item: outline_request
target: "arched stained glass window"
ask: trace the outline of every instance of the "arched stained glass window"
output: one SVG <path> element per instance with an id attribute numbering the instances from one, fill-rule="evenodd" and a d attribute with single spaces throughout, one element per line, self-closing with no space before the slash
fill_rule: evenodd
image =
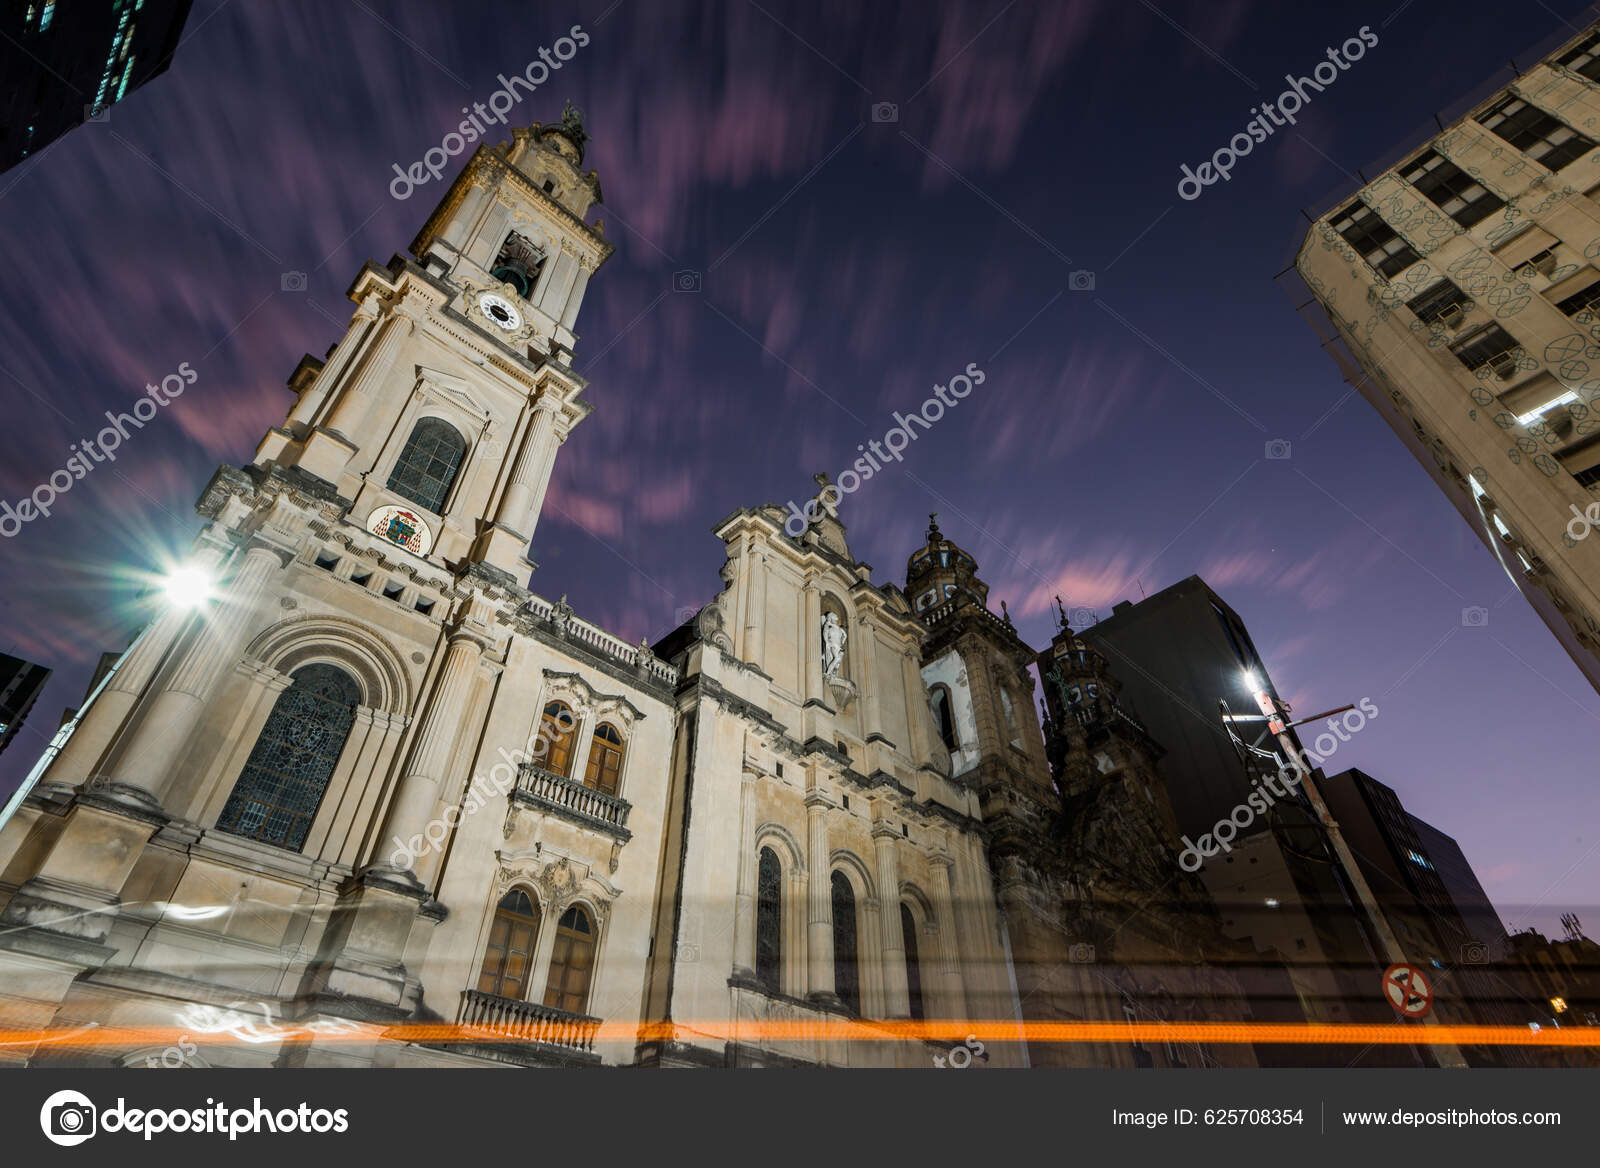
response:
<path id="1" fill-rule="evenodd" d="M 618 790 L 620 770 L 623 754 L 623 742 L 619 731 L 609 723 L 602 723 L 596 730 L 593 736 L 584 781 L 585 785 L 597 789 L 606 794 L 615 795 Z"/>
<path id="2" fill-rule="evenodd" d="M 779 861 L 772 848 L 762 848 L 759 854 L 756 907 L 756 979 L 769 990 L 775 992 L 780 989 L 782 920 L 781 891 L 782 875 Z"/>
<path id="3" fill-rule="evenodd" d="M 465 439 L 452 425 L 436 417 L 424 417 L 416 423 L 388 480 L 388 488 L 436 515 L 442 513 L 466 449 Z"/>
<path id="4" fill-rule="evenodd" d="M 900 914 L 907 974 L 911 1018 L 919 1020 L 925 1018 L 920 963 L 917 945 L 917 933 L 914 915 L 906 904 L 901 903 Z"/>
<path id="5" fill-rule="evenodd" d="M 582 1015 L 586 1010 L 594 960 L 595 938 L 592 923 L 583 907 L 573 905 L 559 919 L 547 980 L 544 1005 Z"/>
<path id="6" fill-rule="evenodd" d="M 502 898 L 496 910 L 477 986 L 478 991 L 519 1000 L 525 996 L 536 947 L 540 918 L 538 909 L 524 889 L 513 889 Z"/>
<path id="7" fill-rule="evenodd" d="M 362 693 L 356 681 L 340 667 L 315 662 L 293 672 L 291 685 L 279 695 L 218 820 L 218 830 L 298 852 L 304 845 L 351 728 Z"/>
<path id="8" fill-rule="evenodd" d="M 835 992 L 844 1004 L 859 1014 L 861 1007 L 855 894 L 848 878 L 841 871 L 834 871 L 831 878 L 832 917 L 834 945 Z"/>

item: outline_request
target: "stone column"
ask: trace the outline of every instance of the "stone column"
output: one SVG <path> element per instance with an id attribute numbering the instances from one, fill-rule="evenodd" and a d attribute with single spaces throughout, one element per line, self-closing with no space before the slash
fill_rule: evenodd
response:
<path id="1" fill-rule="evenodd" d="M 809 967 L 807 955 L 808 928 L 806 906 L 809 900 L 809 877 L 805 871 L 797 869 L 788 873 L 787 895 L 783 903 L 783 926 L 784 948 L 782 956 L 781 991 L 790 997 L 801 998 L 807 995 Z"/>
<path id="2" fill-rule="evenodd" d="M 821 654 L 821 630 L 822 618 L 820 593 L 815 583 L 809 580 L 804 587 L 804 628 L 800 647 L 805 673 L 805 700 L 810 701 L 823 701 L 823 684 Z"/>
<path id="3" fill-rule="evenodd" d="M 744 660 L 760 664 L 764 657 L 764 633 L 766 622 L 767 561 L 765 556 L 755 552 L 753 548 L 748 552 L 750 563 L 745 616 L 742 655 Z"/>
<path id="4" fill-rule="evenodd" d="M 488 526 L 479 546 L 478 559 L 515 574 L 525 558 L 542 509 L 560 441 L 555 419 L 560 405 L 548 389 L 533 405 L 533 411 L 515 458 L 511 476 L 492 523 Z"/>
<path id="5" fill-rule="evenodd" d="M 905 1018 L 910 1016 L 909 985 L 900 910 L 900 884 L 897 850 L 897 834 L 889 823 L 879 821 L 873 825 L 872 832 L 876 863 L 876 877 L 881 897 L 880 929 L 886 1018 Z"/>
<path id="6" fill-rule="evenodd" d="M 289 417 L 291 427 L 309 425 L 337 381 L 343 376 L 352 360 L 359 355 L 363 345 L 371 336 L 370 327 L 377 318 L 379 307 L 377 295 L 369 293 L 360 303 L 339 345 L 316 376 L 312 386 L 303 394 Z"/>
<path id="7" fill-rule="evenodd" d="M 947 853 L 941 852 L 930 857 L 935 875 L 933 891 L 934 906 L 939 920 L 939 974 L 947 1004 L 948 1016 L 953 1019 L 965 1018 L 967 1009 L 964 980 L 960 965 L 961 949 L 957 935 L 959 926 L 955 910 L 951 876 L 952 857 Z"/>
<path id="8" fill-rule="evenodd" d="M 756 959 L 756 899 L 758 876 L 755 843 L 757 800 L 756 792 L 757 776 L 751 770 L 745 770 L 742 775 L 740 794 L 740 818 L 739 861 L 734 928 L 734 976 L 754 978 Z"/>
<path id="9" fill-rule="evenodd" d="M 935 752 L 935 743 L 930 734 L 931 724 L 927 695 L 915 654 L 908 653 L 902 656 L 909 738 L 908 751 L 918 766 L 938 760 L 941 754 L 948 760 L 948 753 L 939 743 L 939 752 Z"/>
<path id="10" fill-rule="evenodd" d="M 322 423 L 322 428 L 331 430 L 352 441 L 358 440 L 356 434 L 373 402 L 377 391 L 389 376 L 402 345 L 412 332 L 414 321 L 407 315 L 396 309 L 378 328 L 376 339 L 354 377 L 350 379 Z"/>
<path id="11" fill-rule="evenodd" d="M 833 927 L 831 912 L 830 854 L 826 818 L 832 804 L 822 792 L 810 791 L 805 798 L 808 826 L 808 907 L 807 926 L 809 977 L 809 992 L 812 997 L 835 997 Z"/>
<path id="12" fill-rule="evenodd" d="M 189 743 L 223 672 L 232 665 L 240 650 L 239 643 L 255 613 L 271 576 L 281 568 L 280 552 L 261 543 L 249 548 L 222 597 L 204 615 L 195 636 L 171 669 L 159 693 L 137 717 L 138 722 L 120 748 L 110 776 L 116 782 L 144 790 L 159 799 L 174 780 L 174 766 Z"/>
<path id="13" fill-rule="evenodd" d="M 453 746 L 468 705 L 477 669 L 485 647 L 475 634 L 459 629 L 450 636 L 443 664 L 417 733 L 411 759 L 392 801 L 383 828 L 374 844 L 373 863 L 384 863 L 396 848 L 395 838 L 404 843 L 425 830 L 447 772 Z"/>
<path id="14" fill-rule="evenodd" d="M 51 763 L 44 779 L 76 785 L 96 775 L 97 766 L 187 624 L 195 617 L 193 612 L 169 604 L 146 628 L 124 654 L 104 688 L 83 713 L 81 721 Z M 191 565 L 211 577 L 224 561 L 229 549 L 208 539 L 190 558 Z"/>

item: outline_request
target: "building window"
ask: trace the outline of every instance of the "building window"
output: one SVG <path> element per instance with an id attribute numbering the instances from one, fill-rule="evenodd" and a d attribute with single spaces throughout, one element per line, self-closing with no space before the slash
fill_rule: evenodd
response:
<path id="1" fill-rule="evenodd" d="M 1558 302 L 1556 306 L 1562 313 L 1570 317 L 1582 312 L 1593 310 L 1600 301 L 1600 280 L 1596 280 L 1584 288 Z"/>
<path id="2" fill-rule="evenodd" d="M 1478 329 L 1452 347 L 1451 351 L 1466 368 L 1475 371 L 1485 366 L 1492 366 L 1497 374 L 1504 378 L 1515 369 L 1514 352 L 1518 346 L 1516 340 L 1497 323 Z"/>
<path id="3" fill-rule="evenodd" d="M 1464 292 L 1449 279 L 1442 278 L 1406 304 L 1423 324 L 1439 323 L 1452 326 L 1459 322 L 1463 313 L 1471 306 L 1471 302 Z"/>
<path id="4" fill-rule="evenodd" d="M 511 284 L 523 300 L 530 300 L 539 278 L 545 259 L 543 252 L 518 233 L 513 232 L 508 237 L 492 267 L 491 272 L 495 279 Z"/>
<path id="5" fill-rule="evenodd" d="M 1402 177 L 1465 229 L 1469 228 L 1487 217 L 1504 205 L 1503 200 L 1485 189 L 1478 181 L 1441 155 L 1430 150 L 1419 157 L 1402 170 Z"/>
<path id="6" fill-rule="evenodd" d="M 759 855 L 756 906 L 756 932 L 755 975 L 758 982 L 769 991 L 776 992 L 780 989 L 782 912 L 781 901 L 781 868 L 778 858 L 771 848 L 762 848 Z"/>
<path id="7" fill-rule="evenodd" d="M 294 672 L 290 686 L 279 695 L 216 825 L 218 830 L 298 852 L 304 845 L 354 721 L 361 694 L 358 684 L 347 672 L 333 665 L 318 663 L 304 666 Z"/>
<path id="8" fill-rule="evenodd" d="M 441 514 L 465 453 L 466 441 L 454 427 L 439 418 L 426 417 L 416 423 L 388 480 L 387 488 L 435 514 Z"/>
<path id="9" fill-rule="evenodd" d="M 925 1018 L 920 963 L 917 946 L 917 939 L 915 919 L 909 907 L 903 902 L 900 907 L 900 915 L 906 966 L 909 997 L 909 1014 L 912 1019 L 921 1020 Z"/>
<path id="10" fill-rule="evenodd" d="M 1364 204 L 1357 202 L 1349 206 L 1332 221 L 1332 226 L 1367 263 L 1387 278 L 1392 277 L 1420 259 L 1414 250 L 1375 212 Z"/>
<path id="11" fill-rule="evenodd" d="M 539 737 L 544 745 L 543 765 L 545 769 L 561 777 L 570 777 L 574 753 L 573 744 L 575 720 L 568 706 L 564 702 L 554 701 L 546 705 L 542 715 Z"/>
<path id="12" fill-rule="evenodd" d="M 945 748 L 952 752 L 958 751 L 960 744 L 956 729 L 950 692 L 945 685 L 935 685 L 930 694 L 930 706 L 937 729 Z"/>
<path id="13" fill-rule="evenodd" d="M 831 879 L 832 921 L 833 927 L 835 992 L 842 1002 L 856 1013 L 860 1012 L 860 992 L 855 894 L 849 880 L 841 871 L 833 871 Z"/>
<path id="14" fill-rule="evenodd" d="M 1587 37 L 1561 57 L 1557 58 L 1557 64 L 1572 70 L 1593 81 L 1600 82 L 1600 31 Z"/>
<path id="15" fill-rule="evenodd" d="M 617 795 L 623 751 L 622 739 L 617 729 L 609 723 L 602 723 L 594 733 L 584 781 L 585 785 L 609 795 Z"/>
<path id="16" fill-rule="evenodd" d="M 524 889 L 513 889 L 501 899 L 495 913 L 477 987 L 479 992 L 520 1000 L 525 996 L 535 952 L 540 919 L 537 907 Z"/>
<path id="17" fill-rule="evenodd" d="M 595 942 L 591 919 L 582 907 L 574 905 L 565 911 L 558 923 L 543 1005 L 581 1015 L 586 1009 L 594 958 Z"/>
<path id="18" fill-rule="evenodd" d="M 1508 95 L 1476 119 L 1480 124 L 1531 158 L 1553 171 L 1558 171 L 1593 148 L 1595 143 L 1554 117 L 1514 95 Z"/>

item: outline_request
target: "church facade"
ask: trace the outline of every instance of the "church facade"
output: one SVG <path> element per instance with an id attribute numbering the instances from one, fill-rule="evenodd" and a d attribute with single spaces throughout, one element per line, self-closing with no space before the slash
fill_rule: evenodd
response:
<path id="1" fill-rule="evenodd" d="M 830 510 L 792 537 L 776 504 L 737 509 L 714 529 L 725 550 L 718 598 L 657 645 L 630 645 L 530 589 L 528 550 L 561 444 L 591 410 L 571 360 L 585 287 L 613 250 L 589 215 L 601 193 L 574 116 L 476 152 L 404 256 L 357 274 L 349 329 L 323 360 L 305 358 L 288 381 L 296 403 L 243 468 L 222 467 L 204 490 L 191 568 L 220 583 L 199 611 L 169 608 L 140 634 L 85 707 L 0 835 L 0 1025 L 38 1038 L 0 1051 L 0 1061 L 144 1064 L 154 1056 L 142 1033 L 227 1034 L 244 1040 L 200 1042 L 192 1061 L 214 1065 L 943 1066 L 961 1044 L 916 1036 L 910 1022 L 953 1019 L 983 1024 L 982 1064 L 1153 1065 L 1251 1061 L 1247 1046 L 1207 1051 L 1029 1041 L 1030 1020 L 1233 1020 L 1251 1016 L 1202 893 L 1187 887 L 1170 913 L 1160 907 L 1179 846 L 1149 737 L 1115 707 L 1114 683 L 1066 629 L 1041 659 L 992 611 L 975 562 L 932 524 L 901 585 L 874 582 Z M 89 1027 L 129 1037 L 83 1050 L 50 1042 Z M 1030 667 L 1047 681 L 1042 721 Z"/>

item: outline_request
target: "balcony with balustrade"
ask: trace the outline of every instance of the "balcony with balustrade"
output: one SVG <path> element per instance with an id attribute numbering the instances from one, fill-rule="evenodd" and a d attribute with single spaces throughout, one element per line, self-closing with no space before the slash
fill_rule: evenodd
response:
<path id="1" fill-rule="evenodd" d="M 617 796 L 608 794 L 574 779 L 559 775 L 532 762 L 521 764 L 512 797 L 514 801 L 536 809 L 545 811 L 612 837 L 622 843 L 632 838 L 626 826 L 631 804 Z"/>
<path id="2" fill-rule="evenodd" d="M 528 1001 L 508 998 L 475 990 L 462 991 L 457 1020 L 464 1042 L 506 1060 L 534 1064 L 561 1063 L 596 1063 L 601 1060 L 594 1050 L 595 1037 L 600 1024 L 599 1018 L 576 1014 Z"/>

